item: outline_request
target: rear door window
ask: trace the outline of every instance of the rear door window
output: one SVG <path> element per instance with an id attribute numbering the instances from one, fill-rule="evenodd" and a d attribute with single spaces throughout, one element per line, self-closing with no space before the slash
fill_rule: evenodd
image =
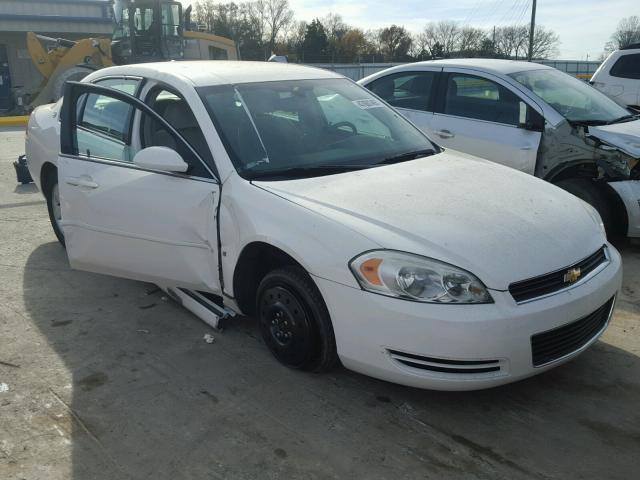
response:
<path id="1" fill-rule="evenodd" d="M 430 111 L 430 99 L 437 72 L 422 71 L 424 72 L 406 72 L 389 75 L 375 80 L 366 86 L 368 89 L 395 107 L 423 111 Z"/>
<path id="2" fill-rule="evenodd" d="M 615 77 L 635 79 L 640 79 L 640 53 L 638 54 L 632 54 L 621 56 L 611 68 L 610 75 Z"/>

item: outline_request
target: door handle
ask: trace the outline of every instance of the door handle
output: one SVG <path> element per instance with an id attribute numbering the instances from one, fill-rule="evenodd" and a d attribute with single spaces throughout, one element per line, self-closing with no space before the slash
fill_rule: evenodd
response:
<path id="1" fill-rule="evenodd" d="M 65 183 L 74 186 L 84 187 L 93 189 L 98 188 L 99 185 L 95 182 L 91 180 L 86 178 L 76 177 L 65 177 Z"/>
<path id="2" fill-rule="evenodd" d="M 444 139 L 452 138 L 455 136 L 451 131 L 444 129 L 443 130 L 435 131 L 435 134 Z"/>

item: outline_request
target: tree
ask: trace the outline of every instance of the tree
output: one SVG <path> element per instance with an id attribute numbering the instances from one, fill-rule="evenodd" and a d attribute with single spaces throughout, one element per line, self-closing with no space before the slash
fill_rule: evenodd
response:
<path id="1" fill-rule="evenodd" d="M 297 60 L 301 59 L 303 50 L 307 27 L 307 22 L 303 21 L 292 22 L 288 29 L 284 32 L 286 48 L 288 52 L 295 52 Z"/>
<path id="2" fill-rule="evenodd" d="M 412 43 L 412 38 L 408 31 L 403 26 L 392 25 L 389 27 L 381 29 L 378 33 L 379 42 L 381 47 L 381 52 L 387 61 L 405 60 Z"/>
<path id="3" fill-rule="evenodd" d="M 504 57 L 517 59 L 522 58 L 526 58 L 528 52 L 529 40 L 529 30 L 528 26 L 520 25 L 511 25 L 496 29 L 495 43 L 495 47 L 498 53 Z M 533 43 L 533 58 L 541 59 L 550 57 L 556 54 L 559 43 L 559 37 L 555 32 L 540 25 L 535 27 Z"/>
<path id="4" fill-rule="evenodd" d="M 444 20 L 436 23 L 432 22 L 426 25 L 422 33 L 422 40 L 433 58 L 448 56 L 457 49 L 460 35 L 460 29 L 457 22 Z"/>
<path id="5" fill-rule="evenodd" d="M 472 27 L 464 27 L 459 31 L 457 49 L 460 52 L 468 54 L 480 51 L 484 40 L 486 39 L 486 34 L 484 30 Z"/>
<path id="6" fill-rule="evenodd" d="M 508 58 L 515 57 L 515 59 L 524 58 L 526 55 L 528 47 L 529 35 L 528 36 L 529 29 L 525 26 L 519 25 L 503 26 L 496 29 L 495 41 L 497 51 L 502 55 Z M 540 27 L 536 27 L 538 30 Z"/>
<path id="7" fill-rule="evenodd" d="M 478 53 L 480 57 L 489 58 L 496 57 L 498 54 L 495 43 L 491 38 L 485 37 L 482 41 Z"/>
<path id="8" fill-rule="evenodd" d="M 618 24 L 616 30 L 612 35 L 610 40 L 605 47 L 606 51 L 611 51 L 623 48 L 635 43 L 640 43 L 640 17 L 636 16 L 631 16 L 622 19 Z"/>
<path id="9" fill-rule="evenodd" d="M 305 62 L 322 62 L 325 58 L 327 52 L 328 42 L 324 27 L 319 19 L 315 19 L 307 26 L 303 46 L 303 53 L 302 60 Z"/>
<path id="10" fill-rule="evenodd" d="M 293 21 L 294 13 L 289 5 L 288 0 L 259 0 L 259 2 L 263 2 L 266 7 L 266 13 L 265 17 L 269 33 L 269 47 L 273 52 L 277 35 Z"/>
<path id="11" fill-rule="evenodd" d="M 356 28 L 352 28 L 345 32 L 340 41 L 342 58 L 341 61 L 346 62 L 358 62 L 361 54 L 367 53 L 366 52 L 368 44 L 364 32 L 361 30 Z"/>
<path id="12" fill-rule="evenodd" d="M 203 28 L 208 32 L 213 32 L 213 26 L 215 15 L 215 5 L 213 0 L 203 0 L 195 3 L 194 13 L 195 15 L 195 20 L 199 28 Z"/>
<path id="13" fill-rule="evenodd" d="M 322 23 L 325 29 L 328 41 L 328 53 L 334 62 L 336 57 L 339 57 L 343 54 L 341 42 L 344 35 L 349 29 L 349 27 L 342 19 L 341 15 L 333 13 L 330 13 L 322 19 Z"/>
<path id="14" fill-rule="evenodd" d="M 536 26 L 534 33 L 532 55 L 534 59 L 545 59 L 555 55 L 557 55 L 558 48 L 557 48 L 560 42 L 557 34 L 553 31 L 548 29 L 543 26 Z"/>

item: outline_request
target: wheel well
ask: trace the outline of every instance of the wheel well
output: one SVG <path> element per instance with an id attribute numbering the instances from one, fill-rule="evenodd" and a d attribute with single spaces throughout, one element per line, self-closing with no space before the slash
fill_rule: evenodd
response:
<path id="1" fill-rule="evenodd" d="M 245 315 L 253 315 L 255 312 L 255 301 L 258 287 L 264 276 L 275 269 L 292 265 L 298 266 L 304 269 L 295 259 L 282 250 L 269 244 L 262 242 L 254 242 L 247 245 L 241 253 L 235 268 L 233 279 L 233 289 L 237 305 Z"/>
<path id="2" fill-rule="evenodd" d="M 42 166 L 41 173 L 41 184 L 42 192 L 45 196 L 48 196 L 50 190 L 53 185 L 57 179 L 57 168 L 53 163 L 47 162 Z"/>
<path id="3" fill-rule="evenodd" d="M 554 184 L 565 180 L 580 179 L 593 180 L 594 187 L 600 190 L 605 197 L 609 206 L 616 236 L 625 236 L 628 230 L 628 215 L 624 203 L 618 194 L 606 181 L 600 180 L 595 180 L 597 176 L 597 167 L 595 163 L 582 163 L 564 169 L 546 180 Z"/>
<path id="4" fill-rule="evenodd" d="M 607 183 L 603 183 L 603 189 L 607 196 L 611 206 L 616 235 L 623 237 L 627 236 L 629 219 L 625 204 L 616 191 Z"/>
<path id="5" fill-rule="evenodd" d="M 598 177 L 598 169 L 596 163 L 592 162 L 582 162 L 578 163 L 574 163 L 560 168 L 553 169 L 544 179 L 554 184 L 560 181 L 572 178 L 581 178 L 594 179 Z"/>

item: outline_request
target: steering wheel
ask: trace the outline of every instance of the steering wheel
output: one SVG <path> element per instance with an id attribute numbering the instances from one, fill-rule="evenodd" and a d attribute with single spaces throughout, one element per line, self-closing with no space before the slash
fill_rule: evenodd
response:
<path id="1" fill-rule="evenodd" d="M 348 121 L 342 121 L 331 125 L 330 126 L 331 129 L 338 129 L 341 127 L 347 127 L 352 131 L 352 135 L 357 135 L 358 133 L 356 126 L 352 123 Z"/>

